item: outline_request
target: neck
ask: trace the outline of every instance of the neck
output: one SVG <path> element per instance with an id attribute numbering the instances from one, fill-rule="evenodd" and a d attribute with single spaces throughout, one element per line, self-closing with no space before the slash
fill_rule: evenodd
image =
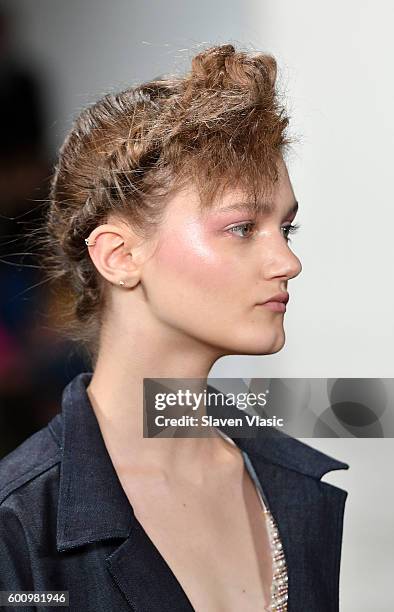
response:
<path id="1" fill-rule="evenodd" d="M 173 379 L 199 379 L 185 382 L 184 386 L 194 393 L 203 393 L 207 385 L 206 381 L 211 367 L 220 356 L 217 348 L 204 345 L 190 338 L 172 338 L 150 334 L 148 339 L 143 339 L 137 329 L 135 334 L 112 336 L 118 339 L 109 343 L 103 337 L 98 358 L 87 392 L 101 430 L 107 448 L 113 462 L 119 468 L 131 466 L 161 471 L 170 474 L 182 470 L 196 473 L 196 478 L 206 470 L 206 466 L 226 447 L 226 455 L 229 446 L 218 434 L 214 428 L 204 428 L 204 437 L 144 437 L 144 393 L 143 382 L 144 378 L 156 379 L 160 378 Z M 164 381 L 164 387 L 170 391 L 176 386 L 177 381 Z M 205 411 L 204 405 L 200 410 Z M 166 410 L 160 413 L 167 414 Z"/>

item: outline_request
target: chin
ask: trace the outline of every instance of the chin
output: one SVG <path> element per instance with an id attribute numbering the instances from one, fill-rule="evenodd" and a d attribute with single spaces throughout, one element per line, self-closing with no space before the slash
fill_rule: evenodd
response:
<path id="1" fill-rule="evenodd" d="M 254 351 L 253 349 L 247 354 L 260 355 L 269 355 L 274 354 L 280 351 L 283 347 L 285 343 L 284 339 L 283 341 L 275 343 L 274 345 L 268 346 L 264 346 L 260 348 L 258 346 Z"/>
<path id="2" fill-rule="evenodd" d="M 286 339 L 284 330 L 282 328 L 281 332 L 277 334 L 271 348 L 267 354 L 273 354 L 278 352 L 284 347 Z"/>
<path id="3" fill-rule="evenodd" d="M 256 337 L 255 333 L 253 338 L 241 338 L 237 343 L 233 343 L 227 354 L 237 355 L 265 355 L 274 354 L 280 351 L 283 347 L 285 343 L 285 334 L 283 330 L 280 332 L 271 333 L 269 338 L 267 335 L 262 334 L 262 338 Z"/>
<path id="4" fill-rule="evenodd" d="M 278 352 L 284 347 L 285 343 L 285 339 L 283 336 L 283 338 L 280 343 L 279 341 L 273 349 L 264 354 L 274 354 Z"/>

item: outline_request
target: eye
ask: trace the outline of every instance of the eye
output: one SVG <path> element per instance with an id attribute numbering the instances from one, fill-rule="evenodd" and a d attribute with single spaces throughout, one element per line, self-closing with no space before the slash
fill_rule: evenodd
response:
<path id="1" fill-rule="evenodd" d="M 241 237 L 242 238 L 248 238 L 251 234 L 246 235 L 244 234 L 236 234 L 236 232 L 240 230 L 242 231 L 246 228 L 254 228 L 255 224 L 254 222 L 245 222 L 233 227 L 229 228 L 228 232 L 229 231 Z"/>
<path id="2" fill-rule="evenodd" d="M 298 224 L 289 224 L 291 225 L 282 226 L 282 228 L 280 229 L 284 230 L 284 236 L 287 242 L 291 242 L 289 235 L 292 234 L 296 233 L 300 227 L 300 225 Z"/>

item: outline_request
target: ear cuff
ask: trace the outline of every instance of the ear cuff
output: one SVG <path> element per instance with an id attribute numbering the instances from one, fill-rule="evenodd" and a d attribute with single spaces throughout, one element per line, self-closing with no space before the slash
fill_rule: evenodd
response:
<path id="1" fill-rule="evenodd" d="M 95 242 L 97 241 L 89 242 L 89 238 L 86 238 L 84 239 L 85 243 L 88 247 L 93 246 L 97 243 Z M 125 286 L 125 281 L 121 280 L 118 281 L 119 286 Z M 123 244 L 123 243 L 124 242 L 120 243 Z M 119 246 L 121 246 L 120 244 Z"/>
<path id="2" fill-rule="evenodd" d="M 90 244 L 89 239 L 90 238 L 85 238 L 84 240 L 86 245 L 89 246 L 94 246 L 96 243 L 96 241 L 91 242 Z M 124 242 L 124 241 L 123 241 L 118 245 L 116 246 L 120 246 L 125 243 Z"/>

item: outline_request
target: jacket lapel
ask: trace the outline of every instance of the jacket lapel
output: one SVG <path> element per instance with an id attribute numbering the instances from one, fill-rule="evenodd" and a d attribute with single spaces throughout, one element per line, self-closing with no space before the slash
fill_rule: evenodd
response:
<path id="1" fill-rule="evenodd" d="M 193 608 L 183 589 L 168 565 L 146 533 L 140 523 L 136 521 L 128 538 L 105 560 L 110 574 L 132 608 L 137 612 L 193 612 Z"/>
<path id="2" fill-rule="evenodd" d="M 62 394 L 62 414 L 54 418 L 50 429 L 58 440 L 62 450 L 57 521 L 57 548 L 59 552 L 73 550 L 81 546 L 107 541 L 110 554 L 104 559 L 108 572 L 132 609 L 138 612 L 192 612 L 193 608 L 176 577 L 138 521 L 117 476 L 104 443 L 98 423 L 88 399 L 86 389 L 91 377 L 91 373 L 82 373 L 72 380 Z M 113 540 L 120 538 L 123 542 L 114 550 Z"/>
<path id="3" fill-rule="evenodd" d="M 289 611 L 337 612 L 339 608 L 339 579 L 344 508 L 347 495 L 346 491 L 307 475 L 266 461 L 260 455 L 250 452 L 248 456 L 260 483 L 279 532 L 287 565 L 288 581 L 288 603 Z"/>

